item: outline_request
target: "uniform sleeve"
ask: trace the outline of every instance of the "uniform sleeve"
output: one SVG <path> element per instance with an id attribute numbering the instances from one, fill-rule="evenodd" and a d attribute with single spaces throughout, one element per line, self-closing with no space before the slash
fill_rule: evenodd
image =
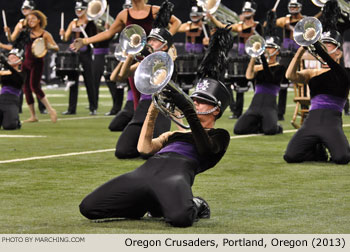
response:
<path id="1" fill-rule="evenodd" d="M 330 56 L 322 47 L 320 43 L 321 42 L 316 42 L 314 45 L 317 53 L 328 65 L 336 74 L 337 78 L 339 79 L 339 83 L 342 83 L 346 85 L 347 86 L 349 86 L 350 80 L 348 72 L 339 64 L 333 60 Z"/>
<path id="2" fill-rule="evenodd" d="M 276 71 L 271 71 L 271 69 L 268 65 L 266 58 L 263 53 L 263 55 L 261 55 L 261 59 L 263 64 L 264 77 L 265 79 L 268 83 L 279 84 L 282 80 L 285 73 L 285 67 L 278 65 L 278 67 Z"/>

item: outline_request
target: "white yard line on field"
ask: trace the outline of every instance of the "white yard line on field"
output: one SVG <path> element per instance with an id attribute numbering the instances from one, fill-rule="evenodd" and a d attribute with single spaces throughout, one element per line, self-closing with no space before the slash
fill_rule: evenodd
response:
<path id="1" fill-rule="evenodd" d="M 108 149 L 91 151 L 77 152 L 61 154 L 44 156 L 33 157 L 18 159 L 6 160 L 0 161 L 0 164 L 7 163 L 11 163 L 18 162 L 35 160 L 44 159 L 55 158 L 71 156 L 84 155 L 99 153 L 115 151 L 114 147 L 113 149 Z M 261 136 L 264 134 L 252 134 L 248 135 L 243 135 L 235 136 L 231 136 L 231 139 L 235 139 L 252 137 L 257 136 Z M 292 133 L 298 131 L 295 129 L 291 129 L 293 130 L 285 130 L 284 133 Z M 345 127 L 350 127 L 350 124 L 346 124 L 342 126 Z"/>
<path id="2" fill-rule="evenodd" d="M 36 138 L 45 137 L 47 136 L 33 135 L 1 135 L 0 133 L 0 138 Z"/>
<path id="3" fill-rule="evenodd" d="M 43 159 L 46 159 L 62 157 L 72 156 L 83 155 L 99 153 L 115 151 L 115 149 L 105 149 L 103 150 L 87 151 L 81 152 L 77 152 L 61 154 L 44 156 L 31 157 L 27 158 L 18 159 L 6 160 L 0 161 L 0 164 L 5 163 L 9 163 L 27 161 Z"/>

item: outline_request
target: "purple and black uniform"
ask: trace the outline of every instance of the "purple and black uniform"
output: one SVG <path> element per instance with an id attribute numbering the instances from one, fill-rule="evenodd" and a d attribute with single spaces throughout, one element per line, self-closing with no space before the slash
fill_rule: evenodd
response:
<path id="1" fill-rule="evenodd" d="M 80 205 L 80 210 L 83 215 L 90 219 L 97 219 L 118 217 L 123 218 L 141 218 L 148 211 L 155 217 L 163 216 L 167 222 L 174 226 L 186 227 L 192 225 L 197 216 L 198 210 L 193 201 L 193 196 L 191 187 L 197 174 L 215 166 L 223 156 L 228 146 L 230 139 L 229 133 L 223 129 L 216 129 L 204 130 L 199 121 L 193 109 L 191 113 L 185 112 L 186 118 L 191 126 L 192 132 L 186 133 L 175 133 L 169 137 L 163 148 L 157 153 L 151 157 L 142 165 L 133 171 L 117 177 L 104 184 L 88 195 L 85 198 Z"/>
<path id="2" fill-rule="evenodd" d="M 277 112 L 276 97 L 279 91 L 281 82 L 286 71 L 285 67 L 281 65 L 277 65 L 269 67 L 264 54 L 261 58 L 263 62 L 263 70 L 258 72 L 256 76 L 256 80 L 255 93 L 251 103 L 248 109 L 237 121 L 234 127 L 234 134 L 242 134 L 263 133 L 267 135 L 273 135 L 279 133 L 281 133 L 282 129 L 277 123 Z"/>
<path id="3" fill-rule="evenodd" d="M 302 126 L 292 138 L 287 147 L 284 158 L 288 163 L 308 161 L 327 161 L 328 157 L 324 149 L 325 146 L 330 152 L 332 161 L 339 164 L 347 164 L 350 160 L 350 149 L 348 141 L 342 129 L 342 111 L 349 93 L 350 75 L 344 68 L 333 60 L 321 47 L 317 42 L 315 45 L 317 54 L 320 55 L 330 68 L 330 70 L 314 77 L 310 79 L 308 84 L 310 88 L 311 104 L 308 116 Z"/>
<path id="4" fill-rule="evenodd" d="M 79 57 L 79 61 L 81 64 L 83 69 L 82 73 L 88 97 L 89 105 L 89 110 L 92 112 L 97 109 L 95 89 L 95 85 L 93 76 L 92 57 L 92 49 L 88 46 L 84 46 L 78 51 Z M 75 85 L 70 86 L 69 99 L 68 112 L 72 114 L 76 113 L 77 104 L 78 100 L 79 82 L 79 72 L 75 72 L 77 73 L 67 76 L 69 80 L 75 81 Z M 88 37 L 94 36 L 97 32 L 97 28 L 93 21 L 89 21 L 86 25 L 83 26 Z M 80 38 L 84 37 L 80 29 L 77 24 L 77 19 L 76 22 L 76 27 L 72 29 L 72 39 Z"/>
<path id="5" fill-rule="evenodd" d="M 22 87 L 24 82 L 24 73 L 18 72 L 13 68 L 5 61 L 1 60 L 6 67 L 11 71 L 11 75 L 5 75 L 0 77 L 0 81 L 2 86 L 0 94 L 0 128 L 7 130 L 12 130 L 20 128 L 19 111 L 20 96 Z"/>

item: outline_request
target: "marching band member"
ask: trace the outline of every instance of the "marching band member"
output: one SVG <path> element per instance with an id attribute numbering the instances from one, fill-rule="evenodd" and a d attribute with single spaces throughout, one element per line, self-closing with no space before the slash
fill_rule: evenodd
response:
<path id="1" fill-rule="evenodd" d="M 117 33 L 121 32 L 127 25 L 134 24 L 140 25 L 146 32 L 147 36 L 152 28 L 152 24 L 159 10 L 160 6 L 148 5 L 147 2 L 149 0 L 132 0 L 132 7 L 122 10 L 117 16 L 114 22 L 109 29 L 94 36 L 87 38 L 81 39 L 76 39 L 72 45 L 72 47 L 76 50 L 80 49 L 82 46 L 106 40 L 111 38 Z M 169 22 L 170 26 L 169 30 L 172 35 L 174 35 L 178 29 L 181 24 L 181 21 L 173 15 L 172 15 Z M 134 86 L 132 81 L 129 82 L 134 96 L 134 108 L 136 109 L 140 95 Z"/>
<path id="2" fill-rule="evenodd" d="M 81 214 L 90 219 L 116 218 L 142 218 L 148 211 L 152 217 L 164 217 L 165 221 L 174 227 L 187 227 L 193 225 L 193 222 L 201 218 L 210 218 L 210 209 L 208 203 L 202 198 L 193 196 L 191 187 L 197 174 L 215 166 L 223 156 L 228 146 L 230 139 L 229 134 L 225 129 L 214 128 L 215 121 L 220 117 L 229 103 L 230 95 L 224 85 L 215 78 L 219 76 L 223 70 L 221 66 L 217 68 L 216 76 L 208 76 L 200 80 L 192 96 L 194 107 L 186 97 L 179 93 L 170 91 L 165 95 L 177 106 L 182 110 L 191 128 L 190 132 L 167 132 L 156 138 L 152 138 L 158 111 L 153 104 L 149 108 L 139 139 L 138 148 L 142 153 L 153 154 L 145 163 L 133 171 L 119 176 L 102 185 L 84 198 L 79 207 Z M 216 50 L 210 59 L 214 59 L 227 53 L 226 47 L 217 48 L 218 44 L 222 45 L 228 32 L 224 31 L 220 38 L 214 38 Z M 219 49 L 224 52 L 218 53 Z M 219 64 L 218 59 L 215 63 Z"/>
<path id="3" fill-rule="evenodd" d="M 340 8 L 337 0 L 330 0 L 325 3 L 322 9 L 321 15 L 320 16 L 320 20 L 322 24 L 329 22 L 336 22 L 336 29 L 341 35 L 344 39 L 344 34 L 346 30 L 350 29 L 350 20 L 348 17 L 349 14 L 346 11 L 342 11 Z M 346 103 L 344 107 L 344 115 L 350 116 L 349 107 L 349 98 L 347 98 Z M 342 59 L 341 64 L 347 65 L 345 60 L 346 48 L 342 48 L 344 49 L 344 56 Z M 333 20 L 329 20 L 329 17 L 334 17 Z"/>
<path id="4" fill-rule="evenodd" d="M 280 84 L 285 73 L 285 68 L 276 61 L 276 58 L 279 53 L 280 48 L 279 43 L 279 37 L 274 36 L 270 37 L 266 37 L 266 58 L 264 54 L 261 55 L 262 65 L 255 65 L 256 59 L 255 57 L 251 57 L 246 73 L 246 79 L 251 80 L 256 79 L 255 93 L 251 103 L 248 109 L 237 121 L 234 127 L 234 134 L 243 134 L 262 133 L 266 135 L 272 135 L 282 133 L 283 129 L 277 122 L 277 109 L 276 100 L 277 94 L 280 88 Z"/>
<path id="5" fill-rule="evenodd" d="M 277 26 L 283 29 L 283 42 L 282 47 L 287 50 L 294 52 L 299 48 L 299 45 L 294 41 L 293 37 L 294 25 L 304 17 L 301 13 L 302 7 L 302 3 L 298 0 L 290 0 L 288 4 L 288 8 L 289 14 L 284 17 L 281 17 L 276 20 L 276 26 Z M 278 95 L 278 120 L 284 120 L 284 116 L 286 108 L 288 88 L 288 80 L 284 79 L 284 80 Z M 275 14 L 276 10 L 272 9 L 273 14 Z"/>
<path id="6" fill-rule="evenodd" d="M 283 30 L 283 48 L 284 48 L 291 51 L 296 51 L 299 47 L 299 45 L 294 41 L 293 36 L 294 27 L 298 21 L 299 21 L 304 17 L 301 13 L 302 7 L 302 3 L 298 2 L 301 0 L 290 0 L 288 4 L 288 8 L 289 14 L 284 17 L 281 17 L 276 20 L 276 24 L 277 26 L 282 28 Z M 275 9 L 271 10 L 275 13 Z"/>
<path id="7" fill-rule="evenodd" d="M 84 37 L 80 27 L 82 27 L 85 31 L 88 36 L 96 35 L 97 29 L 93 21 L 89 21 L 86 14 L 87 4 L 84 0 L 77 0 L 75 6 L 75 13 L 78 18 L 72 20 L 69 25 L 66 31 L 60 28 L 60 34 L 63 38 L 63 41 L 68 41 L 71 36 L 75 39 L 80 37 Z M 79 60 L 82 65 L 83 69 L 82 73 L 87 92 L 89 104 L 90 115 L 97 115 L 97 109 L 95 89 L 95 84 L 93 76 L 92 59 L 92 51 L 89 46 L 85 46 L 79 49 Z M 69 115 L 76 114 L 76 109 L 78 100 L 79 80 L 79 71 L 73 76 L 68 76 L 69 81 L 74 81 L 75 84 L 71 85 L 69 89 L 69 101 L 68 110 L 62 113 L 64 115 Z"/>
<path id="8" fill-rule="evenodd" d="M 192 6 L 190 16 L 191 21 L 182 24 L 179 28 L 178 32 L 184 32 L 186 33 L 186 37 L 185 50 L 187 53 L 203 53 L 205 49 L 205 48 L 209 43 L 209 37 L 205 37 L 205 32 L 203 31 L 203 27 L 206 29 L 207 33 L 209 33 L 209 30 L 207 25 L 203 26 L 203 20 L 204 19 L 202 7 L 196 6 Z"/>
<path id="9" fill-rule="evenodd" d="M 140 101 L 134 113 L 133 117 L 121 134 L 118 139 L 116 147 L 115 156 L 118 158 L 134 158 L 139 156 L 140 154 L 137 149 L 138 138 L 149 107 L 152 102 L 152 96 L 150 95 L 141 94 Z M 153 24 L 153 28 L 148 36 L 147 41 L 148 45 L 151 46 L 153 51 L 163 51 L 167 52 L 173 44 L 173 38 L 171 34 L 164 26 L 168 26 L 169 21 L 174 5 L 168 1 L 164 1 Z M 163 115 L 160 115 L 155 123 L 154 138 L 169 130 L 171 125 L 170 120 Z M 138 62 L 130 66 L 128 74 L 129 76 L 134 74 L 140 62 Z M 119 77 L 114 77 L 114 73 L 111 74 L 111 79 Z"/>
<path id="10" fill-rule="evenodd" d="M 310 89 L 311 103 L 308 117 L 289 142 L 284 157 L 285 161 L 289 163 L 294 163 L 306 161 L 328 161 L 327 147 L 331 157 L 331 160 L 337 164 L 347 164 L 350 160 L 350 149 L 348 141 L 343 131 L 342 124 L 342 111 L 349 93 L 350 77 L 349 72 L 344 69 L 339 63 L 342 56 L 341 45 L 342 47 L 342 38 L 332 25 L 332 21 L 327 23 L 323 23 L 324 31 L 321 37 L 321 41 L 327 49 L 323 49 L 318 41 L 314 45 L 317 54 L 326 62 L 326 65 L 322 65 L 321 69 L 306 69 L 297 71 L 301 58 L 305 51 L 303 47 L 299 48 L 288 68 L 285 76 L 293 82 L 308 84 Z M 331 26 L 329 28 L 324 26 Z"/>
<path id="11" fill-rule="evenodd" d="M 56 122 L 57 118 L 56 111 L 51 106 L 41 87 L 40 83 L 43 71 L 44 63 L 44 58 L 37 58 L 32 52 L 32 45 L 35 39 L 42 38 L 44 39 L 47 49 L 58 51 L 58 47 L 52 36 L 49 32 L 45 30 L 47 23 L 47 18 L 41 11 L 35 10 L 29 13 L 26 18 L 27 25 L 29 29 L 29 33 L 26 33 L 28 38 L 24 38 L 26 42 L 25 49 L 25 56 L 22 68 L 22 70 L 26 75 L 26 79 L 24 85 L 24 91 L 27 103 L 29 108 L 30 114 L 30 118 L 23 122 L 37 122 L 38 120 L 35 113 L 34 105 L 34 101 L 32 92 L 34 92 L 46 108 L 50 116 L 52 122 Z M 17 33 L 14 37 L 14 39 L 21 39 L 21 35 Z"/>
<path id="12" fill-rule="evenodd" d="M 257 8 L 257 4 L 253 1 L 245 1 L 242 10 L 241 18 L 243 18 L 243 21 L 229 26 L 233 32 L 238 32 L 238 37 L 239 41 L 238 46 L 238 55 L 241 56 L 245 54 L 245 48 L 244 50 L 245 43 L 250 36 L 257 33 L 263 36 L 263 30 L 262 26 L 259 22 L 254 20 L 254 16 Z M 243 78 L 236 81 L 237 86 L 236 87 L 236 101 L 234 114 L 231 118 L 239 118 L 243 112 L 244 100 L 244 94 L 249 88 L 248 83 L 248 79 Z M 214 23 L 217 27 L 225 28 L 226 24 L 223 24 L 213 16 L 207 12 L 207 15 Z"/>
<path id="13" fill-rule="evenodd" d="M 5 66 L 7 70 L 0 70 L 0 81 L 2 85 L 0 96 L 0 129 L 1 127 L 5 130 L 12 130 L 21 128 L 21 124 L 19 118 L 19 99 L 21 91 L 24 81 L 24 75 L 21 71 L 22 57 L 23 52 L 16 48 L 11 50 L 8 55 L 7 60 L 1 53 L 0 58 L 0 62 Z"/>
<path id="14" fill-rule="evenodd" d="M 8 41 L 14 45 L 6 45 L 5 49 L 7 50 L 11 50 L 12 48 L 16 48 L 20 50 L 25 50 L 25 45 L 27 41 L 29 29 L 27 26 L 27 22 L 26 18 L 22 19 L 20 19 L 16 25 L 14 30 L 12 34 L 11 31 L 9 27 L 4 27 L 4 31 L 8 34 Z M 25 17 L 33 10 L 35 9 L 35 4 L 33 0 L 24 0 L 21 7 L 21 12 L 23 15 Z M 41 114 L 47 114 L 45 107 L 42 103 L 38 97 L 37 96 L 38 108 Z M 23 94 L 23 92 L 21 92 L 20 99 L 20 113 L 22 112 Z"/>

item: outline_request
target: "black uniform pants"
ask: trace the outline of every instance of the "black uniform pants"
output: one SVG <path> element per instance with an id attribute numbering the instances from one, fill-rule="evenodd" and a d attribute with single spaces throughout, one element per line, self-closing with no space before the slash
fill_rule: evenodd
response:
<path id="1" fill-rule="evenodd" d="M 150 105 L 153 100 L 142 100 L 140 101 L 131 121 L 128 124 L 123 131 L 118 140 L 116 146 L 115 156 L 118 158 L 134 158 L 140 155 L 137 149 L 137 145 L 142 126 L 147 114 Z M 160 112 L 156 120 L 154 131 L 154 137 L 157 137 L 163 133 L 170 130 L 171 123 L 169 119 L 162 114 Z"/>
<path id="2" fill-rule="evenodd" d="M 95 85 L 93 75 L 92 62 L 92 58 L 90 53 L 79 53 L 79 60 L 82 65 L 83 69 L 82 73 L 87 92 L 89 104 L 89 110 L 92 111 L 97 109 L 95 89 Z M 78 73 L 68 76 L 69 79 L 75 81 L 75 85 L 73 85 L 70 87 L 68 111 L 74 113 L 76 112 L 77 103 L 78 99 L 79 81 L 79 73 Z"/>
<path id="3" fill-rule="evenodd" d="M 86 217 L 90 219 L 115 218 L 115 217 L 128 218 L 141 218 L 148 210 L 154 216 L 164 216 L 165 220 L 174 226 L 178 226 L 182 227 L 191 226 L 197 215 L 197 210 L 194 204 L 191 187 L 194 181 L 196 167 L 199 166 L 197 162 L 179 154 L 175 153 L 165 153 L 161 154 L 156 154 L 147 160 L 143 165 L 131 172 L 117 177 L 107 182 L 85 197 L 80 206 L 80 212 Z"/>
<path id="4" fill-rule="evenodd" d="M 284 157 L 285 160 L 289 163 L 308 161 L 316 161 L 320 160 L 316 147 L 319 144 L 323 144 L 329 151 L 332 159 L 335 163 L 342 164 L 347 164 L 350 160 L 350 149 L 348 141 L 342 129 L 342 121 L 341 112 L 328 109 L 319 109 L 317 110 L 311 110 L 308 116 L 302 126 L 291 139 L 287 147 Z"/>
<path id="5" fill-rule="evenodd" d="M 254 95 L 252 102 L 248 109 L 237 121 L 234 127 L 234 133 L 239 135 L 244 134 L 248 134 L 263 133 L 267 135 L 273 135 L 281 132 L 282 128 L 277 123 L 278 119 L 277 114 L 276 95 L 261 93 Z"/>
<path id="6" fill-rule="evenodd" d="M 16 95 L 10 94 L 5 93 L 0 95 L 0 127 L 1 129 L 1 125 L 4 130 L 12 130 L 17 129 L 20 127 L 19 112 L 19 99 Z"/>
<path id="7" fill-rule="evenodd" d="M 134 107 L 133 102 L 134 101 L 130 100 L 128 101 L 127 101 L 123 109 L 122 110 L 118 112 L 109 125 L 109 127 L 108 127 L 110 131 L 123 131 L 133 117 L 134 111 Z"/>

